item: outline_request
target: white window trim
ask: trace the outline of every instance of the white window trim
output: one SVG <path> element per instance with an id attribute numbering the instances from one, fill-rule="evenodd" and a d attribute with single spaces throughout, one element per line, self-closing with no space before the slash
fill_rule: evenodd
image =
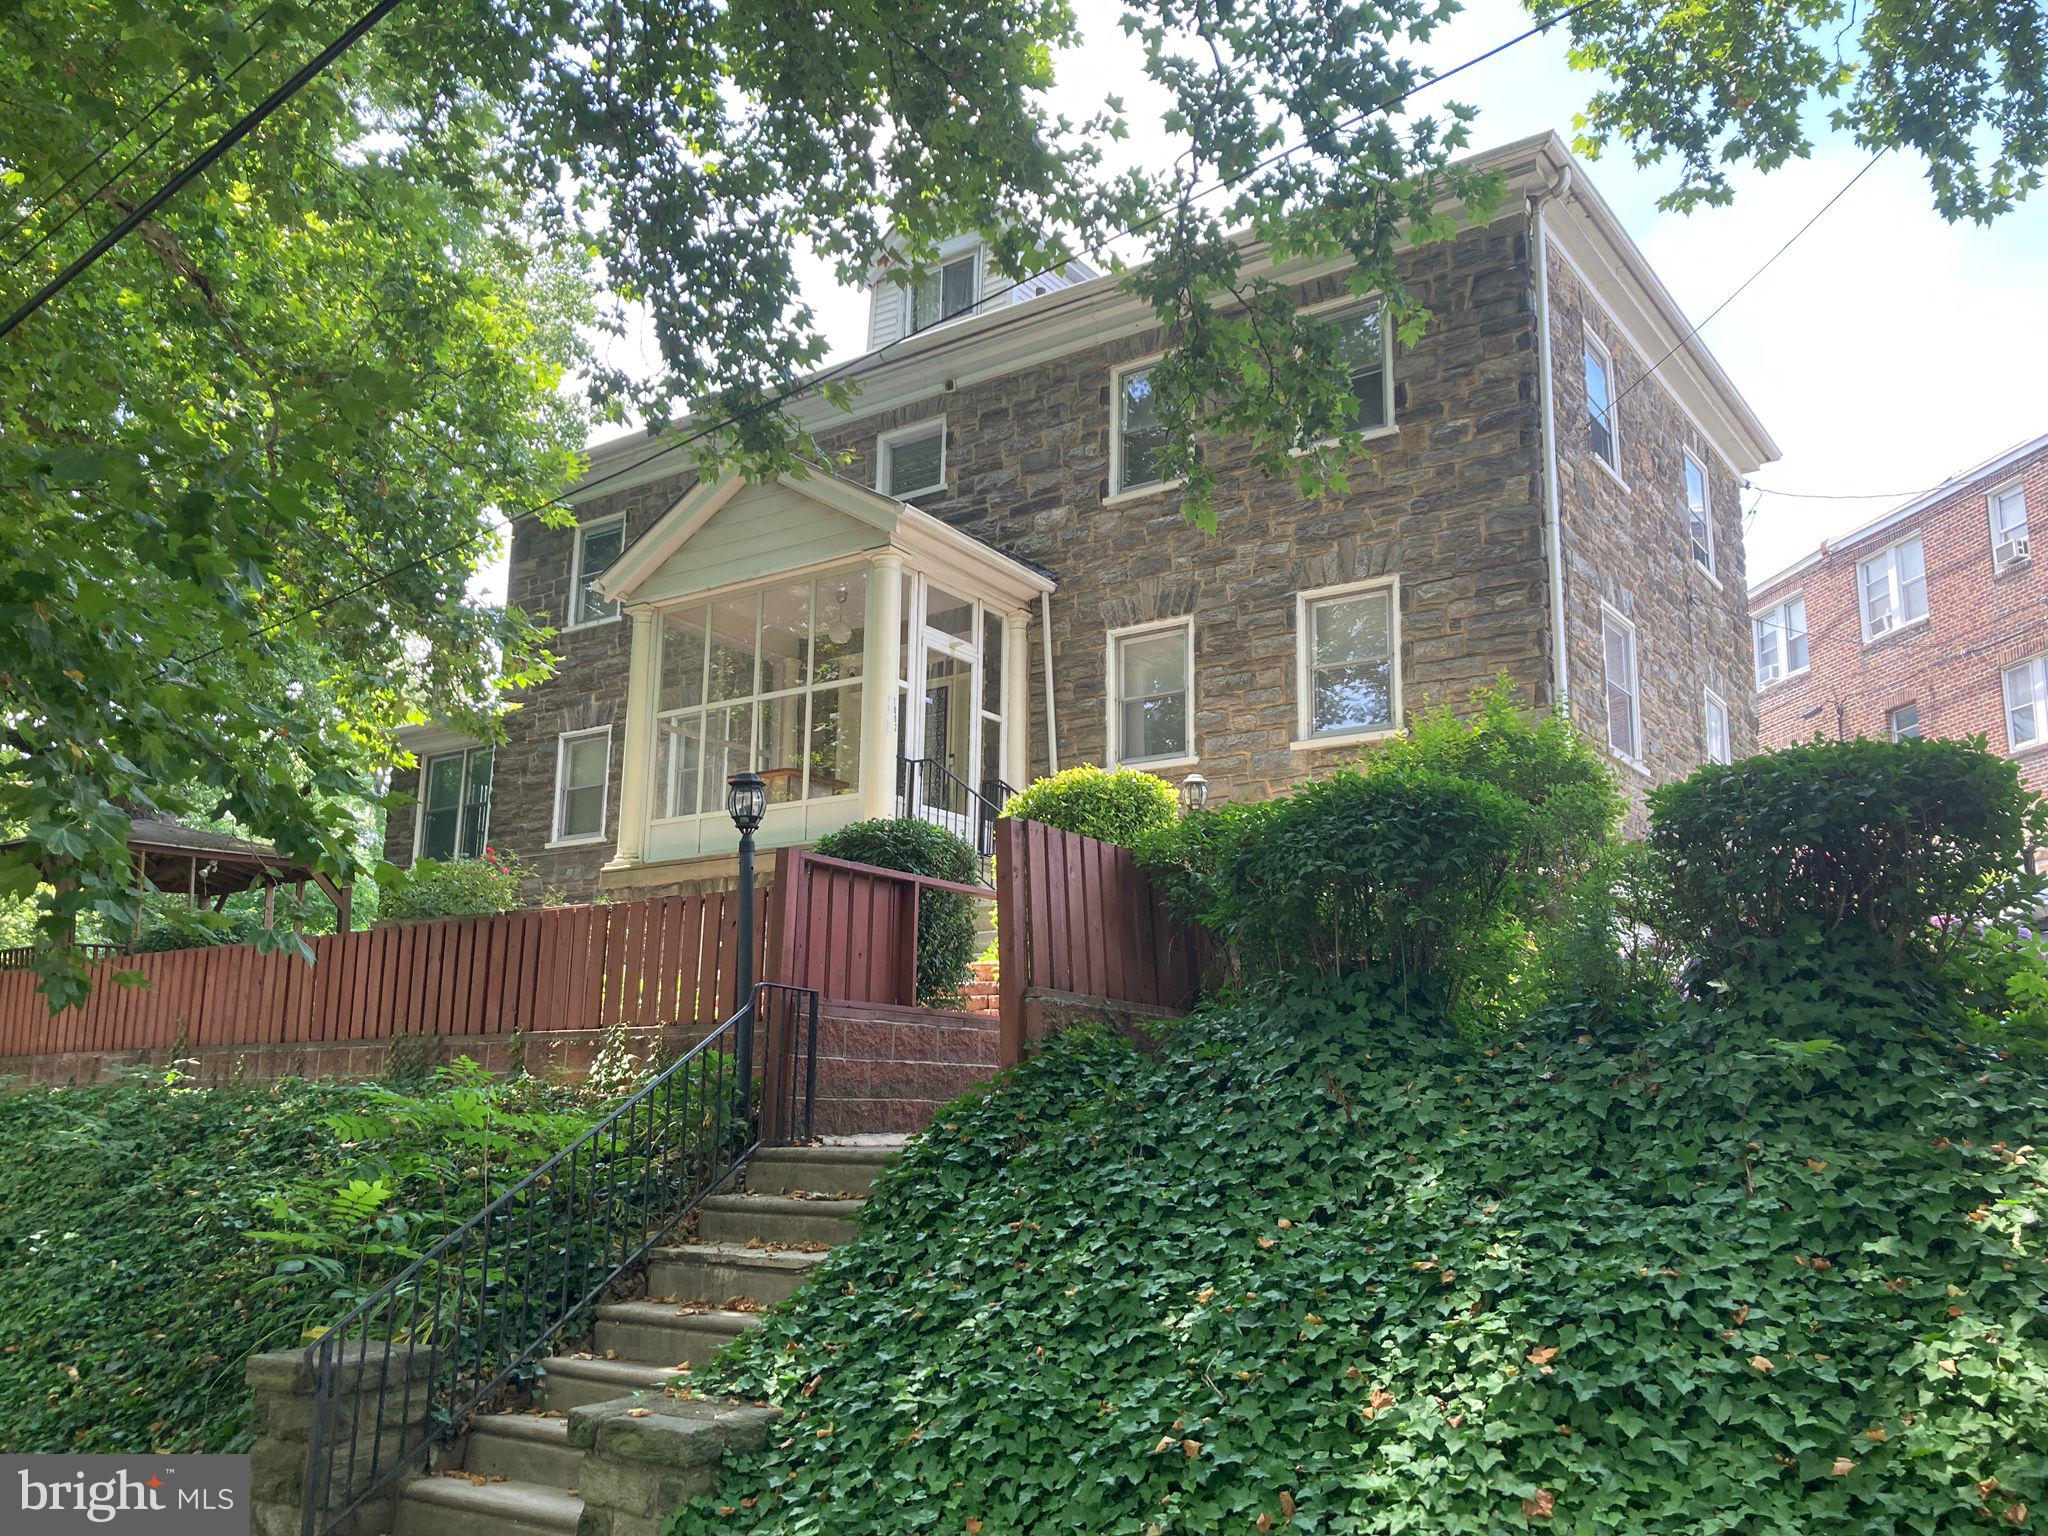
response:
<path id="1" fill-rule="evenodd" d="M 1682 449 L 1681 498 L 1687 525 L 1685 531 L 1690 562 L 1718 589 L 1722 586 L 1718 577 L 1718 542 L 1716 537 L 1711 480 L 1704 460 L 1689 447 Z M 1707 558 L 1704 563 L 1700 561 L 1691 536 L 1691 504 L 1684 485 L 1684 467 L 1687 463 L 1698 470 L 1702 489 Z"/>
<path id="2" fill-rule="evenodd" d="M 1589 442 L 1584 450 L 1624 488 L 1629 488 L 1618 467 L 1623 447 L 1619 425 L 1618 394 L 1618 377 L 1611 348 L 1582 321 L 1583 344 L 1600 355 L 1607 381 L 1608 405 L 1608 423 L 1613 463 L 1592 449 Z M 1589 426 L 1591 418 L 1591 406 L 1589 398 L 1587 403 Z M 1584 352 L 1582 348 L 1581 371 L 1583 381 Z"/>
<path id="3" fill-rule="evenodd" d="M 1916 528 L 1881 549 L 1854 561 L 1854 568 L 1862 642 L 1866 646 L 1890 641 L 1899 635 L 1929 621 L 1932 614 L 1931 590 L 1926 565 L 1924 533 Z M 1880 634 L 1871 632 L 1867 585 L 1864 574 L 1866 565 L 1891 557 L 1906 544 L 1917 541 L 1922 545 L 1922 585 L 1926 611 L 1917 617 L 1903 620 Z"/>
<path id="4" fill-rule="evenodd" d="M 1755 692 L 1760 695 L 1767 690 L 1776 688 L 1793 679 L 1804 675 L 1811 670 L 1812 638 L 1810 628 L 1806 633 L 1808 644 L 1808 663 L 1798 668 L 1782 671 L 1777 677 L 1767 682 L 1757 682 Z M 1773 622 L 1786 606 L 1795 601 L 1803 602 L 1804 594 L 1802 588 L 1784 596 L 1763 612 L 1751 614 L 1752 625 Z M 1752 630 L 1751 673 L 1755 675 L 1754 654 L 1754 627 Z M 1782 637 L 1779 642 L 1781 653 L 1788 653 L 1788 649 Z M 1784 633 L 1780 622 L 1780 634 Z"/>
<path id="5" fill-rule="evenodd" d="M 1110 419 L 1108 425 L 1108 477 L 1109 493 L 1103 497 L 1101 505 L 1112 506 L 1159 496 L 1179 489 L 1185 482 L 1185 477 L 1150 483 L 1130 489 L 1122 489 L 1121 411 L 1124 379 L 1134 373 L 1144 372 L 1163 360 L 1166 354 L 1162 352 L 1115 366 L 1111 371 L 1109 398 Z"/>
<path id="6" fill-rule="evenodd" d="M 1920 726 L 1917 700 L 1908 700 L 1901 704 L 1889 707 L 1885 713 L 1888 739 L 1895 744 L 1905 738 L 1897 731 L 1895 720 L 1900 711 L 1907 708 L 1915 709 L 1915 740 L 1923 734 Z M 2001 684 L 2003 690 L 2003 672 L 2001 672 Z"/>
<path id="7" fill-rule="evenodd" d="M 1703 714 L 1702 718 L 1705 750 L 1704 762 L 1725 764 L 1733 761 L 1732 719 L 1726 699 L 1713 688 L 1703 688 Z M 1728 753 L 1727 759 L 1715 759 L 1712 755 L 1713 746 L 1711 731 L 1708 727 L 1708 711 L 1717 707 L 1721 712 Z M 1637 715 L 1640 724 L 1640 681 L 1638 680 Z"/>
<path id="8" fill-rule="evenodd" d="M 901 501 L 938 491 L 942 492 L 948 489 L 948 467 L 949 431 L 947 418 L 944 414 L 880 434 L 877 440 L 876 459 L 876 490 Z M 926 436 L 935 426 L 938 434 L 940 451 L 939 478 L 935 483 L 892 492 L 888 487 L 895 444 Z"/>
<path id="9" fill-rule="evenodd" d="M 1297 704 L 1296 739 L 1289 743 L 1291 751 L 1319 750 L 1379 741 L 1402 732 L 1403 724 L 1399 573 L 1303 591 L 1296 594 L 1296 681 Z M 1311 664 L 1309 622 L 1310 609 L 1321 601 L 1379 590 L 1388 590 L 1390 621 L 1390 722 L 1387 726 L 1317 735 L 1311 732 Z"/>
<path id="10" fill-rule="evenodd" d="M 1635 624 L 1604 600 L 1601 605 L 1601 619 L 1603 733 L 1601 740 L 1609 755 L 1645 775 L 1651 774 L 1645 759 L 1646 734 L 1643 719 L 1643 699 L 1639 638 Z M 1608 714 L 1608 681 L 1606 669 L 1606 633 L 1609 622 L 1618 625 L 1627 633 L 1633 685 L 1633 752 L 1621 751 L 1612 745 L 1611 720 Z"/>
<path id="11" fill-rule="evenodd" d="M 415 864 L 421 857 L 427 801 L 428 774 L 433 763 L 450 757 L 463 759 L 463 784 L 467 782 L 467 760 L 470 754 L 479 751 L 496 751 L 492 746 L 469 746 L 429 754 L 418 759 L 417 770 L 418 793 L 414 809 L 414 830 L 411 858 Z M 458 800 L 456 846 L 459 851 L 462 839 L 462 811 L 468 802 Z M 485 807 L 485 839 L 488 840 L 488 822 L 489 804 L 487 800 Z"/>
<path id="12" fill-rule="evenodd" d="M 623 513 L 593 519 L 576 527 L 573 545 L 571 580 L 562 630 L 566 632 L 593 628 L 618 621 L 622 615 L 622 605 L 612 604 L 612 612 L 595 618 L 579 619 L 577 615 L 581 593 L 584 589 L 583 564 L 585 543 L 589 533 L 616 525 L 621 529 L 621 559 L 625 553 L 623 532 L 626 519 Z"/>
<path id="13" fill-rule="evenodd" d="M 978 314 L 987 297 L 987 253 L 985 243 L 978 234 L 953 236 L 940 244 L 934 256 L 929 274 L 939 280 L 942 305 L 944 268 L 970 256 L 973 262 L 973 302 L 954 315 L 936 320 L 921 330 L 914 325 L 917 279 L 914 275 L 904 283 L 901 316 L 901 330 L 904 337 L 926 334 Z"/>
<path id="14" fill-rule="evenodd" d="M 1997 523 L 1996 504 L 2005 496 L 2015 491 L 2020 492 L 2023 518 L 2028 529 L 2027 536 L 2031 544 L 2033 510 L 2026 500 L 2024 480 L 2015 479 L 1990 489 L 1986 494 L 1986 509 L 1995 575 L 2031 561 L 2031 552 L 2000 563 L 1996 553 L 2000 540 L 2000 530 Z"/>
<path id="15" fill-rule="evenodd" d="M 1196 681 L 1193 614 L 1110 629 L 1105 634 L 1106 766 L 1113 769 L 1123 765 L 1149 772 L 1196 765 L 1200 759 L 1195 747 Z M 1177 630 L 1184 634 L 1188 666 L 1186 752 L 1175 757 L 1129 761 L 1122 756 L 1120 738 L 1120 683 L 1118 655 L 1119 642 L 1133 637 Z"/>
<path id="16" fill-rule="evenodd" d="M 1393 346 L 1394 340 L 1391 328 L 1385 323 L 1384 302 L 1378 292 L 1363 296 L 1347 295 L 1310 306 L 1301 311 L 1305 315 L 1341 314 L 1349 311 L 1370 308 L 1381 310 L 1383 355 L 1382 364 L 1385 424 L 1360 434 L 1363 441 L 1371 442 L 1397 436 L 1401 428 L 1396 418 Z M 1304 446 L 1289 449 L 1290 454 L 1297 457 L 1309 456 L 1336 444 L 1337 438 L 1326 438 Z"/>
<path id="17" fill-rule="evenodd" d="M 2048 661 L 2048 657 L 2036 654 L 2000 667 L 2002 725 L 2007 741 L 2007 756 L 2014 757 L 2034 754 L 2048 747 L 2048 703 L 2037 711 L 2036 725 L 2038 729 L 2037 740 L 2023 744 L 2016 744 L 2013 739 L 2011 722 L 2012 708 L 2008 679 L 2012 671 L 2031 668 Z"/>
<path id="18" fill-rule="evenodd" d="M 609 799 L 612 726 L 608 725 L 558 733 L 551 817 L 551 837 L 544 847 L 548 849 L 589 845 L 607 841 L 604 829 L 609 819 Z M 569 742 L 602 735 L 605 740 L 605 772 L 602 780 L 600 828 L 596 834 L 567 837 L 562 836 L 561 821 L 566 785 L 564 776 Z"/>

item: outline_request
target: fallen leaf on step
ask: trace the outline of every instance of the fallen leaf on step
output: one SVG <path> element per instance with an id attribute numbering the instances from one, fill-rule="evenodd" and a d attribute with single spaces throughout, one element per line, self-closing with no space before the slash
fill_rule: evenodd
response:
<path id="1" fill-rule="evenodd" d="M 646 1417 L 652 1415 L 652 1410 L 644 1407 L 636 1407 L 626 1411 L 626 1416 L 637 1418 Z"/>

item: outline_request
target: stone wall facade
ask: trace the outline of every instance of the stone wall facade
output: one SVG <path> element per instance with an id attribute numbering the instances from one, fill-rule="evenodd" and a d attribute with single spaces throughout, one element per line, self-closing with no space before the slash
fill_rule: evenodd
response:
<path id="1" fill-rule="evenodd" d="M 1393 345 L 1394 427 L 1351 472 L 1348 490 L 1315 502 L 1251 466 L 1243 443 L 1206 444 L 1221 477 L 1215 533 L 1189 524 L 1172 489 L 1115 498 L 1109 486 L 1114 370 L 1161 350 L 1158 333 L 1137 335 L 829 428 L 818 435 L 847 479 L 872 486 L 878 435 L 943 413 L 948 423 L 947 488 L 917 504 L 982 542 L 1053 572 L 1052 671 L 1060 766 L 1106 760 L 1109 631 L 1156 620 L 1192 615 L 1195 763 L 1169 769 L 1172 779 L 1196 768 L 1210 781 L 1212 803 L 1271 795 L 1357 755 L 1358 745 L 1298 749 L 1297 593 L 1357 580 L 1398 576 L 1402 719 L 1438 704 L 1458 706 L 1502 674 L 1535 705 L 1550 705 L 1555 665 L 1550 611 L 1536 285 L 1527 215 L 1516 212 L 1404 257 L 1409 285 L 1433 317 L 1420 341 Z M 1690 568 L 1672 484 L 1684 419 L 1654 383 L 1627 402 L 1635 491 L 1597 482 L 1573 452 L 1562 453 L 1573 688 L 1582 721 L 1599 726 L 1598 615 L 1602 597 L 1640 615 L 1650 776 L 1684 772 L 1699 762 L 1702 688 L 1716 685 L 1728 701 L 1738 750 L 1754 739 L 1738 661 L 1746 645 L 1735 480 L 1711 453 L 1725 564 L 1719 589 Z M 512 711 L 498 757 L 489 837 L 571 901 L 592 896 L 616 835 L 627 678 L 627 624 L 611 622 L 561 633 L 557 674 Z M 549 849 L 558 733 L 607 724 L 614 729 L 606 841 Z M 574 531 L 526 523 L 515 533 L 509 599 L 550 622 L 565 622 Z M 692 484 L 686 475 L 583 502 L 584 521 L 625 513 L 630 544 Z M 1034 612 L 1029 640 L 1031 773 L 1048 769 L 1042 617 Z M 1577 332 L 1586 307 L 1569 274 L 1553 261 L 1553 337 Z M 1571 415 L 1578 347 L 1557 345 L 1560 435 Z M 1304 304 L 1343 296 L 1335 277 L 1302 292 Z M 394 816 L 393 853 L 410 852 L 410 815 Z"/>
<path id="2" fill-rule="evenodd" d="M 1733 756 L 1751 753 L 1757 742 L 1748 633 L 1739 477 L 1650 371 L 1657 359 L 1644 357 L 1553 246 L 1547 275 L 1568 657 L 1568 690 L 1574 720 L 1599 745 L 1609 742 L 1602 618 L 1609 608 L 1635 627 L 1642 750 L 1638 761 L 1614 760 L 1631 802 L 1630 830 L 1643 831 L 1642 796 L 1652 785 L 1687 774 L 1706 760 L 1706 691 L 1715 693 L 1727 708 Z M 1589 446 L 1585 347 L 1590 332 L 1610 355 L 1619 467 L 1615 472 Z M 1689 449 L 1707 473 L 1716 570 L 1711 574 L 1694 559 L 1688 525 L 1683 456 Z"/>
<path id="3" fill-rule="evenodd" d="M 2003 671 L 2048 653 L 2048 542 L 2028 559 L 1995 570 L 1987 495 L 2016 483 L 2023 488 L 2031 529 L 2048 532 L 2048 440 L 2017 461 L 1967 481 L 1902 520 L 1847 538 L 1756 589 L 1749 611 L 1764 615 L 1796 593 L 1805 597 L 1810 666 L 1762 688 L 1756 698 L 1763 744 L 1777 747 L 1817 736 L 1887 738 L 1893 709 L 1914 705 L 1922 736 L 1956 739 L 1984 736 L 1990 751 L 2014 755 L 2029 789 L 2048 793 L 2048 745 L 2029 743 L 2015 752 L 2005 712 Z M 1928 617 L 1865 643 L 1858 588 L 1859 563 L 1916 533 L 1923 539 Z"/>

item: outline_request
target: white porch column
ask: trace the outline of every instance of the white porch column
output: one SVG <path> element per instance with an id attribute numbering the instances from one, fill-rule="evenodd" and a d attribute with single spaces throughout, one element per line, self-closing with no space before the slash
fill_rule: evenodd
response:
<path id="1" fill-rule="evenodd" d="M 605 867 L 613 869 L 635 868 L 643 862 L 651 807 L 651 766 L 653 753 L 654 717 L 658 698 L 660 621 L 657 610 L 643 605 L 626 610 L 631 628 L 616 856 Z"/>
<path id="2" fill-rule="evenodd" d="M 860 797 L 862 818 L 894 817 L 897 761 L 899 755 L 898 682 L 902 669 L 900 633 L 903 618 L 902 595 L 903 561 L 899 554 L 889 549 L 874 556 L 869 569 L 864 650 Z"/>
<path id="3" fill-rule="evenodd" d="M 1023 790 L 1029 779 L 1029 611 L 1019 610 L 1005 615 L 1000 686 L 1004 724 L 1004 744 L 1001 759 L 1002 778 L 1014 789 Z"/>

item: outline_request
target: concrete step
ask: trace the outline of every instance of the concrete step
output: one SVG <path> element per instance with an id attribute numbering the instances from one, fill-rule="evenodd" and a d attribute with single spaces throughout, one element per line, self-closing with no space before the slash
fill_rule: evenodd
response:
<path id="1" fill-rule="evenodd" d="M 889 1146 L 823 1145 L 761 1149 L 747 1162 L 746 1187 L 750 1193 L 825 1196 L 866 1196 L 875 1178 L 901 1148 Z"/>
<path id="2" fill-rule="evenodd" d="M 615 1352 L 620 1358 L 652 1365 L 687 1365 L 698 1369 L 741 1334 L 759 1324 L 760 1313 L 718 1310 L 682 1311 L 676 1304 L 651 1301 L 627 1301 L 599 1305 L 596 1342 L 600 1352 Z"/>
<path id="3" fill-rule="evenodd" d="M 424 1477 L 406 1485 L 399 1495 L 393 1536 L 573 1536 L 583 1513 L 583 1499 L 562 1489 L 516 1481 L 473 1483 L 467 1477 L 447 1475 Z"/>
<path id="4" fill-rule="evenodd" d="M 820 1251 L 780 1250 L 728 1245 L 700 1244 L 654 1248 L 650 1258 L 647 1287 L 650 1297 L 673 1296 L 679 1301 L 726 1301 L 743 1296 L 773 1306 L 792 1295 L 822 1258 Z"/>
<path id="5" fill-rule="evenodd" d="M 831 1247 L 851 1241 L 856 1234 L 856 1222 L 863 1200 L 803 1199 L 775 1195 L 751 1194 L 712 1196 L 698 1207 L 698 1236 L 708 1244 L 741 1245 L 756 1241 L 770 1247 Z"/>
<path id="6" fill-rule="evenodd" d="M 656 1395 L 680 1374 L 674 1370 L 675 1360 L 659 1366 L 624 1359 L 580 1358 L 573 1356 L 554 1356 L 540 1361 L 545 1376 L 534 1386 L 534 1401 L 546 1409 L 562 1411 L 639 1394 Z"/>
<path id="7" fill-rule="evenodd" d="M 524 1413 L 481 1415 L 471 1422 L 462 1469 L 469 1473 L 574 1490 L 580 1486 L 583 1453 L 569 1445 L 567 1417 L 554 1418 Z"/>

